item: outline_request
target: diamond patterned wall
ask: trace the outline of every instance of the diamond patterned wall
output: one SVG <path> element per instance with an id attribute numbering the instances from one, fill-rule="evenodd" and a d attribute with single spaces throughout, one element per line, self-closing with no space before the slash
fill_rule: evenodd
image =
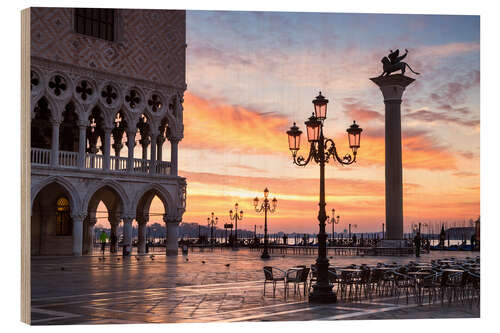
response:
<path id="1" fill-rule="evenodd" d="M 127 9 L 117 10 L 117 39 L 113 42 L 75 33 L 73 29 L 73 8 L 45 8 L 33 7 L 31 11 L 31 55 L 47 59 L 71 64 L 76 66 L 105 71 L 185 89 L 186 11 L 168 10 L 149 10 Z"/>

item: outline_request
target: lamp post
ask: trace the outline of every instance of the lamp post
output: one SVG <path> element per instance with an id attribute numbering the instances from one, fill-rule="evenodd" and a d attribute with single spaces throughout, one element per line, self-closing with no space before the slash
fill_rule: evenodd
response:
<path id="1" fill-rule="evenodd" d="M 326 204 L 325 199 L 325 164 L 329 162 L 330 158 L 342 165 L 348 165 L 356 162 L 357 151 L 360 146 L 360 138 L 362 130 L 355 122 L 347 129 L 350 147 L 354 155 L 347 154 L 343 157 L 339 157 L 333 140 L 324 137 L 323 130 L 324 121 L 326 118 L 328 100 L 320 93 L 312 102 L 314 105 L 314 112 L 310 118 L 305 122 L 307 129 L 307 135 L 310 146 L 309 154 L 307 158 L 297 155 L 300 145 L 301 132 L 295 123 L 287 133 L 288 135 L 289 147 L 292 153 L 294 165 L 304 166 L 313 160 L 320 165 L 320 180 L 319 209 L 318 218 L 319 222 L 318 247 L 318 257 L 316 261 L 318 273 L 317 280 L 309 297 L 309 302 L 314 302 L 327 303 L 336 302 L 337 298 L 329 283 L 328 270 L 329 263 L 326 251 L 326 243 L 327 235 L 325 231 L 325 224 L 327 217 L 325 208 Z"/>
<path id="2" fill-rule="evenodd" d="M 264 199 L 259 208 L 259 201 L 258 197 L 254 198 L 253 202 L 256 212 L 260 212 L 264 211 L 265 220 L 264 227 L 264 247 L 263 252 L 261 256 L 262 259 L 266 259 L 270 258 L 268 251 L 267 217 L 268 212 L 273 213 L 276 211 L 277 203 L 277 199 L 275 198 L 271 201 L 268 199 L 269 191 L 267 187 L 264 190 Z M 272 201 L 272 206 L 271 204 Z"/>
<path id="3" fill-rule="evenodd" d="M 336 209 L 332 208 L 332 216 L 330 219 L 327 215 L 327 223 L 332 224 L 332 236 L 331 241 L 332 239 L 332 244 L 333 246 L 334 234 L 334 225 L 339 223 L 340 216 L 338 214 L 335 220 L 335 210 Z"/>
<path id="4" fill-rule="evenodd" d="M 238 220 L 240 220 L 240 222 L 243 218 L 243 212 L 241 209 L 238 214 L 238 203 L 235 203 L 235 208 L 234 215 L 232 210 L 229 211 L 230 220 L 233 221 L 235 221 L 235 239 L 233 242 L 233 250 L 236 250 L 238 245 L 238 238 L 237 234 L 238 228 Z"/>
<path id="5" fill-rule="evenodd" d="M 385 239 L 385 223 L 382 223 L 382 239 Z"/>
<path id="6" fill-rule="evenodd" d="M 218 220 L 218 216 L 217 218 L 216 216 L 214 220 L 214 212 L 212 212 L 211 215 L 211 217 L 207 218 L 208 225 L 211 229 L 211 242 L 212 246 L 214 244 L 213 231 L 214 225 L 217 225 Z"/>

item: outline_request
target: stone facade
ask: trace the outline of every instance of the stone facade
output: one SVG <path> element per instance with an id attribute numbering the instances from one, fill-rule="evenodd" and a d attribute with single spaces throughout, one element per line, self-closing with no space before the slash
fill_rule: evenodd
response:
<path id="1" fill-rule="evenodd" d="M 139 252 L 145 251 L 145 231 L 152 199 L 156 196 L 162 201 L 165 211 L 164 219 L 168 228 L 167 254 L 177 254 L 177 227 L 185 210 L 186 180 L 177 176 L 178 162 L 178 143 L 183 139 L 183 96 L 185 89 L 185 11 L 147 10 L 115 10 L 115 41 L 109 41 L 76 33 L 73 26 L 74 8 L 33 8 L 31 16 L 31 171 L 32 238 L 31 247 L 32 255 L 92 254 L 97 205 L 102 201 L 106 206 L 112 231 L 122 222 L 124 227 L 123 242 L 124 254 L 131 253 L 132 224 L 135 219 L 139 227 Z M 69 201 L 69 208 L 56 208 L 56 201 L 62 197 Z M 70 226 L 71 234 L 62 234 L 58 227 L 64 222 Z M 170 162 L 164 158 L 162 149 L 170 143 Z"/>

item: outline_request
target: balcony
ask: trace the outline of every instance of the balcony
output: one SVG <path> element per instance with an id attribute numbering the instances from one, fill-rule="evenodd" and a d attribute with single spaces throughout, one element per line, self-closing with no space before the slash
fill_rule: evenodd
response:
<path id="1" fill-rule="evenodd" d="M 31 162 L 32 166 L 49 166 L 70 169 L 74 169 L 105 170 L 104 165 L 104 155 L 86 153 L 84 159 L 82 167 L 79 166 L 79 156 L 78 152 L 58 151 L 58 161 L 57 165 L 52 164 L 52 151 L 49 149 L 31 148 Z M 152 160 L 133 158 L 131 165 L 129 169 L 129 159 L 125 157 L 110 156 L 109 167 L 108 172 L 141 174 L 146 175 L 171 175 L 171 163 L 166 161 L 155 161 L 155 170 L 152 170 Z"/>

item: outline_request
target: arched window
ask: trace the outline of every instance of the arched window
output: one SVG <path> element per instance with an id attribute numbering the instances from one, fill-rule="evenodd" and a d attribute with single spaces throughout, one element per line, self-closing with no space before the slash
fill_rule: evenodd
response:
<path id="1" fill-rule="evenodd" d="M 72 231 L 71 219 L 70 214 L 70 205 L 68 199 L 65 197 L 60 197 L 56 203 L 56 235 L 60 236 L 64 236 L 71 235 Z"/>

